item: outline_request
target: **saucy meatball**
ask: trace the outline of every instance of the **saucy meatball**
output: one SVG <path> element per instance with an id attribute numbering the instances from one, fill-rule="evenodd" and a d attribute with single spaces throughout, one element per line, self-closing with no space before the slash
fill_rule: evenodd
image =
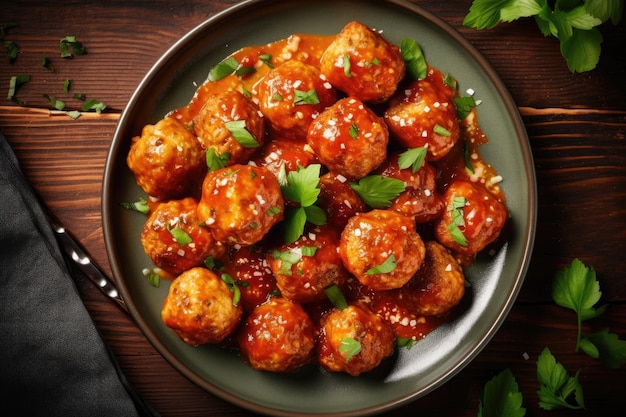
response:
<path id="1" fill-rule="evenodd" d="M 358 22 L 348 22 L 324 52 L 320 61 L 320 69 L 333 86 L 351 96 L 366 102 L 379 103 L 386 101 L 392 96 L 405 73 L 405 63 L 398 47 L 388 42 L 377 32 Z"/>
<path id="2" fill-rule="evenodd" d="M 143 128 L 141 136 L 133 138 L 130 150 L 127 156 L 127 165 L 133 173 L 138 185 L 149 195 L 159 200 L 164 200 L 180 198 L 190 195 L 197 195 L 203 177 L 206 170 L 205 153 L 195 135 L 180 122 L 172 118 L 165 118 L 153 125 L 147 125 Z"/>
<path id="3" fill-rule="evenodd" d="M 398 212 L 414 219 L 416 223 L 425 223 L 433 221 L 439 218 L 443 212 L 444 206 L 443 198 L 437 188 L 436 180 L 437 176 L 437 172 L 433 166 L 426 162 L 414 173 L 411 168 L 400 169 L 398 162 L 399 155 L 395 154 L 390 157 L 377 171 L 380 175 L 400 180 L 405 183 L 405 190 L 393 200 L 390 209 Z"/>
<path id="4" fill-rule="evenodd" d="M 317 68 L 299 61 L 291 60 L 275 68 L 265 75 L 257 87 L 257 95 L 261 111 L 269 121 L 273 132 L 281 136 L 297 139 L 305 139 L 310 122 L 322 111 L 336 101 L 337 97 L 336 91 L 320 72 Z"/>
<path id="5" fill-rule="evenodd" d="M 352 304 L 344 309 L 334 309 L 322 317 L 321 322 L 318 349 L 318 359 L 321 366 L 326 369 L 333 372 L 345 372 L 353 376 L 357 376 L 378 366 L 382 360 L 391 355 L 395 347 L 395 337 L 389 324 L 365 306 L 358 304 Z"/>
<path id="6" fill-rule="evenodd" d="M 201 226 L 197 216 L 197 202 L 194 198 L 188 197 L 181 200 L 173 200 L 161 203 L 151 212 L 143 228 L 141 236 L 141 243 L 145 252 L 152 260 L 156 266 L 173 275 L 177 275 L 192 267 L 201 265 L 207 257 L 211 256 L 216 258 L 225 255 L 225 246 L 215 240 L 207 229 Z"/>
<path id="7" fill-rule="evenodd" d="M 273 274 L 266 259 L 265 251 L 256 245 L 233 248 L 228 260 L 223 267 L 223 271 L 231 276 L 240 288 L 242 306 L 245 312 L 250 312 L 257 306 L 267 301 L 272 294 L 277 294 L 279 291 Z"/>
<path id="8" fill-rule="evenodd" d="M 166 326 L 170 328 L 185 342 L 191 345 L 212 344 L 220 343 L 235 330 L 241 320 L 242 312 L 241 305 L 233 305 L 233 294 L 223 280 L 213 272 L 205 268 L 197 267 L 183 272 L 172 282 L 162 308 L 162 319 Z"/>
<path id="9" fill-rule="evenodd" d="M 415 274 L 422 264 L 425 254 L 425 245 L 415 229 L 415 222 L 409 218 L 393 211 L 376 209 L 366 213 L 357 214 L 349 220 L 341 235 L 339 249 L 340 255 L 344 265 L 361 283 L 375 290 L 382 291 L 402 287 Z"/>
<path id="10" fill-rule="evenodd" d="M 345 279 L 346 273 L 337 250 L 339 242 L 339 234 L 334 228 L 327 226 L 320 226 L 309 229 L 293 243 L 281 245 L 268 252 L 268 262 L 277 282 L 278 287 L 285 298 L 298 302 L 305 303 L 325 298 L 324 288 L 332 284 L 341 284 Z"/>
<path id="11" fill-rule="evenodd" d="M 406 148 L 415 148 L 427 146 L 427 160 L 438 160 L 451 150 L 460 137 L 460 128 L 453 99 L 453 89 L 445 85 L 443 75 L 437 70 L 429 68 L 426 78 L 412 83 L 407 87 L 397 92 L 391 100 L 388 108 L 385 112 L 384 118 L 394 139 Z"/>
<path id="12" fill-rule="evenodd" d="M 406 294 L 413 306 L 414 311 L 420 314 L 431 315 L 440 315 L 450 310 L 460 302 L 465 292 L 465 278 L 461 266 L 447 249 L 439 243 L 434 241 L 427 241 L 426 246 L 426 255 L 423 265 L 405 287 Z"/>
<path id="13" fill-rule="evenodd" d="M 467 181 L 457 180 L 451 184 L 444 192 L 443 196 L 446 208 L 441 219 L 436 223 L 435 230 L 437 240 L 447 247 L 458 253 L 465 255 L 474 255 L 491 243 L 498 237 L 506 221 L 507 211 L 505 206 L 484 189 Z"/>
<path id="14" fill-rule="evenodd" d="M 279 184 L 275 176 L 267 168 L 248 165 L 241 165 L 237 164 L 207 173 L 202 188 L 202 196 L 198 206 L 198 217 L 211 232 L 215 239 L 229 245 L 249 245 L 260 241 L 273 226 L 284 218 L 284 203 Z"/>
<path id="15" fill-rule="evenodd" d="M 389 134 L 386 126 L 383 120 L 356 98 L 349 97 L 340 100 L 322 112 L 310 125 L 307 136 L 307 141 L 321 162 L 331 171 L 345 176 L 350 179 L 359 179 L 365 176 L 376 168 L 386 159 Z"/>
<path id="16" fill-rule="evenodd" d="M 212 149 L 218 155 L 229 155 L 227 165 L 247 162 L 255 151 L 261 147 L 265 140 L 265 126 L 263 117 L 258 107 L 252 100 L 236 90 L 230 90 L 209 97 L 204 104 L 194 119 L 193 126 L 198 139 L 205 149 Z"/>
<path id="17" fill-rule="evenodd" d="M 349 184 L 347 178 L 341 175 L 329 172 L 321 176 L 319 184 L 320 188 L 318 199 L 316 204 L 327 213 L 328 223 L 335 227 L 339 230 L 343 230 L 349 218 L 358 213 L 365 212 L 367 208 L 364 202 Z"/>
<path id="18" fill-rule="evenodd" d="M 278 177 L 283 167 L 286 173 L 291 171 L 295 171 L 300 167 L 306 167 L 311 164 L 319 162 L 310 147 L 305 140 L 296 140 L 285 138 L 274 138 L 264 146 L 257 158 L 255 158 L 254 163 L 267 168 Z"/>
<path id="19" fill-rule="evenodd" d="M 273 297 L 265 303 L 256 307 L 245 321 L 238 335 L 238 340 L 241 351 L 248 360 L 251 367 L 255 369 L 273 372 L 291 372 L 311 362 L 314 357 L 316 332 L 314 324 L 301 305 L 286 299 Z"/>

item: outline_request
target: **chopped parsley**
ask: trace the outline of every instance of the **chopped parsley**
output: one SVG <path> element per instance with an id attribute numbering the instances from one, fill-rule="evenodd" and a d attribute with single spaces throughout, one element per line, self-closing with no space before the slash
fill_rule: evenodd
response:
<path id="1" fill-rule="evenodd" d="M 259 142 L 255 138 L 247 129 L 245 120 L 228 121 L 224 125 L 229 131 L 235 139 L 242 147 L 247 148 L 256 148 L 260 146 Z"/>
<path id="2" fill-rule="evenodd" d="M 394 254 L 391 254 L 382 264 L 378 265 L 367 270 L 365 274 L 371 275 L 389 273 L 393 271 L 396 268 L 397 264 Z"/>
<path id="3" fill-rule="evenodd" d="M 416 80 L 421 80 L 427 77 L 427 63 L 420 47 L 415 40 L 406 38 L 401 41 L 400 50 L 406 65 L 407 72 Z"/>
<path id="4" fill-rule="evenodd" d="M 400 169 L 405 169 L 411 167 L 413 173 L 415 173 L 423 166 L 427 153 L 427 147 L 418 147 L 409 149 L 399 155 L 398 164 Z"/>
<path id="5" fill-rule="evenodd" d="M 14 63 L 17 58 L 19 51 L 19 45 L 13 41 L 3 41 L 3 46 L 6 50 L 7 52 L 7 58 L 9 63 Z"/>
<path id="6" fill-rule="evenodd" d="M 30 81 L 31 77 L 29 74 L 19 74 L 21 75 L 12 76 L 10 80 L 8 94 L 6 99 L 10 100 L 19 105 L 23 105 L 23 102 L 16 98 L 16 92 L 20 86 Z"/>
<path id="7" fill-rule="evenodd" d="M 217 81 L 230 75 L 234 73 L 240 65 L 238 61 L 233 57 L 228 57 L 209 70 L 208 79 L 210 81 Z"/>
<path id="8" fill-rule="evenodd" d="M 294 88 L 294 105 L 304 105 L 308 104 L 310 105 L 319 104 L 319 99 L 315 90 L 315 88 L 305 92 Z"/>
<path id="9" fill-rule="evenodd" d="M 274 66 L 271 61 L 272 61 L 272 55 L 267 53 L 259 56 L 259 60 L 260 60 L 267 66 L 271 69 L 275 68 L 274 67 Z"/>
<path id="10" fill-rule="evenodd" d="M 352 76 L 351 71 L 351 67 L 350 56 L 346 54 L 344 54 L 343 57 L 343 63 L 344 73 L 346 77 L 351 78 Z"/>
<path id="11" fill-rule="evenodd" d="M 349 306 L 340 288 L 335 284 L 333 284 L 323 289 L 327 297 L 336 308 L 340 310 L 343 310 Z"/>
<path id="12" fill-rule="evenodd" d="M 353 338 L 349 337 L 342 338 L 339 350 L 340 353 L 344 354 L 346 362 L 347 362 L 354 356 L 360 353 L 362 348 L 361 343 L 357 340 Z"/>
<path id="13" fill-rule="evenodd" d="M 60 111 L 64 110 L 65 106 L 64 102 L 53 97 L 47 94 L 43 94 L 43 97 L 47 99 L 50 104 L 55 108 Z"/>
<path id="14" fill-rule="evenodd" d="M 444 127 L 438 124 L 436 124 L 433 129 L 434 133 L 447 137 L 451 136 L 451 132 Z"/>
<path id="15" fill-rule="evenodd" d="M 66 36 L 60 40 L 60 44 L 59 44 L 61 56 L 63 58 L 71 58 L 75 55 L 82 55 L 86 53 L 86 50 L 82 43 L 78 41 L 75 36 Z"/>
<path id="16" fill-rule="evenodd" d="M 193 241 L 190 235 L 182 229 L 178 227 L 177 227 L 169 229 L 169 231 L 174 239 L 179 245 L 183 246 L 187 245 Z"/>
<path id="17" fill-rule="evenodd" d="M 448 225 L 448 229 L 454 241 L 458 244 L 462 246 L 467 246 L 468 244 L 467 240 L 460 228 L 465 225 L 464 216 L 464 208 L 467 202 L 466 198 L 461 196 L 462 197 L 454 197 L 452 203 L 448 208 L 449 211 L 451 211 L 452 219 L 451 223 Z"/>
<path id="18" fill-rule="evenodd" d="M 453 100 L 456 108 L 457 116 L 460 120 L 464 120 L 471 112 L 474 107 L 476 107 L 476 102 L 472 96 L 466 96 L 462 97 L 455 97 Z"/>
<path id="19" fill-rule="evenodd" d="M 210 171 L 215 171 L 226 167 L 229 160 L 231 156 L 230 153 L 217 154 L 213 148 L 208 148 L 205 154 L 206 164 Z"/>
<path id="20" fill-rule="evenodd" d="M 373 208 L 385 208 L 391 206 L 393 200 L 405 190 L 406 184 L 402 181 L 394 178 L 384 177 L 380 175 L 370 175 L 360 179 L 359 181 L 350 183 L 351 188 L 354 189 L 364 202 L 369 206 Z"/>
<path id="21" fill-rule="evenodd" d="M 356 139 L 358 136 L 359 130 L 357 125 L 355 124 L 357 123 L 352 123 L 349 129 L 349 135 L 350 135 L 352 139 Z"/>

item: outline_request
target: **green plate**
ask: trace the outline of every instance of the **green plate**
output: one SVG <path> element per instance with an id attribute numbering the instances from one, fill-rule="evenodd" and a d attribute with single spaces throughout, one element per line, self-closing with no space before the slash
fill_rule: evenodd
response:
<path id="1" fill-rule="evenodd" d="M 536 217 L 536 183 L 531 153 L 525 130 L 516 107 L 502 82 L 486 60 L 457 32 L 438 18 L 416 6 L 400 0 L 276 0 L 244 2 L 210 18 L 183 37 L 158 61 L 141 82 L 121 116 L 109 153 L 104 175 L 103 208 L 104 235 L 114 277 L 136 323 L 159 352 L 186 377 L 211 393 L 255 412 L 278 416 L 312 415 L 341 416 L 372 414 L 395 407 L 425 395 L 443 384 L 470 362 L 488 342 L 504 320 L 522 285 L 532 249 Z M 357 20 L 382 32 L 387 39 L 397 44 L 406 37 L 418 40 L 430 64 L 456 77 L 462 92 L 471 87 L 482 102 L 478 108 L 479 121 L 491 141 L 481 149 L 485 159 L 493 164 L 504 179 L 502 187 L 507 197 L 511 217 L 506 240 L 493 256 L 482 256 L 466 273 L 470 284 L 465 301 L 465 310 L 459 318 L 437 329 L 409 350 L 403 349 L 372 374 L 356 377 L 324 372 L 313 367 L 291 375 L 265 373 L 251 369 L 234 353 L 213 346 L 189 347 L 161 322 L 160 309 L 168 288 L 167 282 L 156 289 L 149 284 L 140 271 L 153 265 L 142 249 L 139 238 L 145 216 L 120 208 L 119 203 L 146 197 L 125 164 L 131 138 L 139 134 L 144 124 L 156 122 L 170 110 L 187 104 L 198 85 L 205 81 L 209 68 L 243 46 L 267 44 L 295 33 L 336 34 L 349 20 Z"/>

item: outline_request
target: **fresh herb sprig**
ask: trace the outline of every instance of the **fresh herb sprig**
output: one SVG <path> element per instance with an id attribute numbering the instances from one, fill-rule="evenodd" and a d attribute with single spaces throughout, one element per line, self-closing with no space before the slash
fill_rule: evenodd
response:
<path id="1" fill-rule="evenodd" d="M 537 376 L 540 386 L 538 391 L 539 401 L 539 406 L 546 410 L 551 410 L 559 408 L 580 409 L 585 409 L 584 405 L 583 390 L 578 378 L 580 370 L 574 376 L 570 376 L 564 366 L 558 362 L 546 346 L 540 355 L 537 361 Z"/>
<path id="2" fill-rule="evenodd" d="M 485 384 L 483 395 L 479 404 L 478 417 L 500 417 L 504 416 L 511 417 L 524 417 L 526 413 L 526 409 L 522 406 L 523 398 L 516 381 L 510 369 L 507 368 L 494 377 Z"/>
<path id="3" fill-rule="evenodd" d="M 464 26 L 477 29 L 490 29 L 502 22 L 511 22 L 523 17 L 533 17 L 543 35 L 557 37 L 560 42 L 560 50 L 571 72 L 584 72 L 593 70 L 599 62 L 603 37 L 597 27 L 610 20 L 616 26 L 622 18 L 624 0 L 557 0 L 553 3 L 546 0 L 474 0 L 466 17 L 463 22 Z"/>

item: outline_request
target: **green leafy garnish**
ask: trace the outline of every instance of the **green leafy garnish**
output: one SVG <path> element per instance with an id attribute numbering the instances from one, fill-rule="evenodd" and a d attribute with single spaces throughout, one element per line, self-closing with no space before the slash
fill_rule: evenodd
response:
<path id="1" fill-rule="evenodd" d="M 210 171 L 215 171 L 222 168 L 226 167 L 228 162 L 230 159 L 230 153 L 217 154 L 213 148 L 208 148 L 205 154 L 206 164 Z"/>
<path id="2" fill-rule="evenodd" d="M 43 97 L 46 98 L 51 105 L 58 110 L 62 111 L 65 107 L 65 103 L 64 102 L 53 97 L 47 94 L 43 94 Z"/>
<path id="3" fill-rule="evenodd" d="M 54 69 L 51 63 L 51 62 L 47 57 L 45 52 L 43 53 L 42 62 L 42 66 L 49 71 L 54 71 Z"/>
<path id="4" fill-rule="evenodd" d="M 230 75 L 234 73 L 241 64 L 233 57 L 228 57 L 209 70 L 208 79 L 210 81 L 217 81 Z"/>
<path id="5" fill-rule="evenodd" d="M 439 134 L 439 135 L 448 137 L 451 136 L 451 132 L 442 126 L 438 124 L 436 124 L 433 129 L 434 133 Z"/>
<path id="6" fill-rule="evenodd" d="M 314 88 L 308 91 L 301 91 L 294 88 L 294 105 L 304 105 L 308 104 L 313 105 L 319 103 L 319 99 Z"/>
<path id="7" fill-rule="evenodd" d="M 616 26 L 621 19 L 623 8 L 623 0 L 576 0 L 549 2 L 545 0 L 474 0 L 466 17 L 463 22 L 464 26 L 479 29 L 490 29 L 502 22 L 511 22 L 520 18 L 533 17 L 537 25 L 544 36 L 552 36 L 559 39 L 561 54 L 565 58 L 570 72 L 583 72 L 593 70 L 599 61 L 601 48 L 602 36 L 597 27 L 610 20 Z"/>
<path id="8" fill-rule="evenodd" d="M 7 35 L 9 31 L 9 30 L 14 28 L 19 27 L 19 24 L 14 22 L 11 22 L 0 26 L 0 37 L 3 37 Z"/>
<path id="9" fill-rule="evenodd" d="M 17 58 L 19 51 L 19 45 L 13 41 L 3 41 L 3 47 L 6 49 L 7 53 L 7 58 L 9 63 L 13 63 Z"/>
<path id="10" fill-rule="evenodd" d="M 476 107 L 476 102 L 472 96 L 465 96 L 461 97 L 455 97 L 453 100 L 456 108 L 457 116 L 460 120 L 464 120 L 471 112 L 474 107 Z"/>
<path id="11" fill-rule="evenodd" d="M 359 130 L 357 125 L 355 124 L 357 123 L 352 123 L 349 130 L 349 135 L 350 135 L 352 139 L 356 139 L 358 136 Z"/>
<path id="12" fill-rule="evenodd" d="M 221 273 L 221 278 L 227 285 L 229 289 L 233 294 L 232 302 L 234 306 L 238 305 L 241 299 L 241 293 L 240 286 L 249 286 L 248 282 L 243 282 L 234 280 L 231 275 L 225 273 Z"/>
<path id="13" fill-rule="evenodd" d="M 255 148 L 260 146 L 259 142 L 255 138 L 247 129 L 245 120 L 228 121 L 224 125 L 230 132 L 235 139 L 242 147 L 247 148 Z"/>
<path id="14" fill-rule="evenodd" d="M 292 272 L 292 266 L 298 263 L 302 258 L 302 252 L 294 250 L 288 250 L 284 251 L 274 250 L 272 253 L 273 258 L 281 261 L 281 265 L 279 273 L 285 275 L 290 275 Z"/>
<path id="15" fill-rule="evenodd" d="M 60 45 L 59 45 L 62 58 L 70 58 L 76 55 L 82 55 L 86 53 L 86 49 L 81 42 L 77 41 L 75 36 L 66 36 L 60 40 Z"/>
<path id="16" fill-rule="evenodd" d="M 326 223 L 326 214 L 322 209 L 315 205 L 320 192 L 319 185 L 319 180 L 321 164 L 312 164 L 305 168 L 300 167 L 295 171 L 290 171 L 286 178 L 279 176 L 279 181 L 282 193 L 285 198 L 299 204 L 299 207 L 290 206 L 285 210 L 284 231 L 284 239 L 286 243 L 291 243 L 298 239 L 303 233 L 306 222 L 309 221 L 316 225 L 322 225 Z"/>
<path id="17" fill-rule="evenodd" d="M 539 401 L 539 405 L 542 409 L 551 410 L 560 408 L 577 409 L 584 409 L 584 400 L 582 387 L 578 379 L 579 371 L 573 377 L 569 375 L 563 365 L 557 362 L 555 358 L 546 346 L 540 355 L 537 361 L 537 376 L 540 386 L 538 391 Z"/>
<path id="18" fill-rule="evenodd" d="M 400 169 L 405 169 L 411 167 L 413 173 L 415 173 L 423 166 L 427 153 L 427 147 L 418 147 L 409 149 L 399 155 L 398 164 Z"/>
<path id="19" fill-rule="evenodd" d="M 465 225 L 464 216 L 464 208 L 467 201 L 464 197 L 454 197 L 452 203 L 448 208 L 449 211 L 451 211 L 452 219 L 451 223 L 448 226 L 448 230 L 452 236 L 455 242 L 462 246 L 467 246 L 468 244 L 467 240 L 462 231 L 460 227 Z"/>
<path id="20" fill-rule="evenodd" d="M 600 299 L 602 293 L 599 288 L 599 283 L 596 279 L 596 274 L 592 267 L 588 267 L 578 259 L 574 259 L 571 264 L 556 274 L 552 288 L 552 299 L 559 305 L 574 310 L 577 316 L 578 328 L 578 332 L 576 346 L 576 352 L 580 348 L 581 332 L 581 322 L 585 320 L 597 317 L 605 311 L 606 305 L 597 309 L 593 308 Z"/>
<path id="21" fill-rule="evenodd" d="M 176 227 L 174 228 L 169 229 L 169 231 L 172 236 L 179 245 L 184 246 L 192 242 L 193 241 L 190 235 L 182 229 L 178 227 Z"/>
<path id="22" fill-rule="evenodd" d="M 160 285 L 160 277 L 157 273 L 153 272 L 151 272 L 147 275 L 147 279 L 150 284 L 151 285 L 158 288 Z"/>
<path id="23" fill-rule="evenodd" d="M 120 203 L 120 205 L 124 208 L 128 210 L 136 211 L 143 214 L 148 214 L 150 210 L 147 200 L 140 198 L 138 201 L 134 202 L 128 202 Z"/>
<path id="24" fill-rule="evenodd" d="M 9 88 L 8 92 L 7 99 L 10 100 L 19 105 L 23 105 L 23 102 L 17 99 L 15 95 L 19 87 L 24 84 L 30 81 L 31 77 L 29 74 L 19 74 L 21 75 L 12 76 L 10 79 Z"/>
<path id="25" fill-rule="evenodd" d="M 260 60 L 271 69 L 275 68 L 271 61 L 272 59 L 272 55 L 270 54 L 263 54 L 259 56 L 259 58 Z"/>
<path id="26" fill-rule="evenodd" d="M 84 111 L 89 111 L 93 110 L 97 112 L 98 113 L 100 113 L 105 110 L 107 106 L 102 102 L 97 100 L 91 99 L 93 100 L 86 101 L 81 108 L 83 112 Z"/>
<path id="27" fill-rule="evenodd" d="M 400 50 L 406 65 L 407 72 L 416 80 L 421 80 L 425 78 L 427 74 L 427 64 L 421 49 L 415 40 L 406 38 L 401 41 Z"/>
<path id="28" fill-rule="evenodd" d="M 333 284 L 323 289 L 330 302 L 338 309 L 343 310 L 349 306 L 340 288 L 337 285 Z"/>
<path id="29" fill-rule="evenodd" d="M 391 254 L 382 264 L 378 265 L 367 270 L 365 274 L 371 275 L 389 273 L 393 271 L 396 268 L 397 264 L 394 254 Z"/>
<path id="30" fill-rule="evenodd" d="M 511 371 L 507 368 L 494 377 L 485 385 L 483 395 L 479 405 L 478 417 L 523 417 L 526 413 L 526 409 L 522 406 L 523 398 L 516 381 Z"/>
<path id="31" fill-rule="evenodd" d="M 343 61 L 344 73 L 346 77 L 351 78 L 352 76 L 351 71 L 351 67 L 350 56 L 346 54 L 344 54 L 343 57 Z"/>
<path id="32" fill-rule="evenodd" d="M 67 79 L 64 81 L 63 90 L 65 93 L 69 93 L 70 85 L 71 85 L 71 81 L 68 79 Z"/>
<path id="33" fill-rule="evenodd" d="M 339 352 L 345 355 L 345 359 L 347 363 L 353 356 L 354 356 L 361 352 L 362 347 L 360 342 L 353 338 L 348 337 L 344 337 L 341 341 L 340 347 L 339 348 Z"/>
<path id="34" fill-rule="evenodd" d="M 396 346 L 401 347 L 403 347 L 409 350 L 417 343 L 417 340 L 410 338 L 397 337 L 396 340 Z"/>
<path id="35" fill-rule="evenodd" d="M 66 114 L 71 118 L 75 120 L 81 116 L 81 112 L 76 110 L 71 110 L 73 111 L 67 111 Z"/>
<path id="36" fill-rule="evenodd" d="M 580 342 L 581 351 L 582 350 L 594 359 L 599 359 L 606 368 L 618 369 L 626 363 L 626 341 L 620 340 L 616 334 L 610 333 L 608 328 L 607 328 L 583 338 Z"/>
<path id="37" fill-rule="evenodd" d="M 457 89 L 457 82 L 455 78 L 450 74 L 447 74 L 444 80 L 444 85 L 445 85 L 455 90 Z"/>
<path id="38" fill-rule="evenodd" d="M 355 190 L 362 200 L 369 206 L 373 208 L 385 208 L 391 206 L 392 201 L 405 190 L 406 184 L 402 181 L 394 178 L 384 177 L 380 175 L 370 175 L 360 179 L 359 181 L 350 183 L 351 188 Z"/>
<path id="39" fill-rule="evenodd" d="M 470 146 L 466 143 L 464 143 L 464 158 L 465 168 L 473 175 L 475 171 L 473 166 L 471 162 L 471 151 Z"/>

